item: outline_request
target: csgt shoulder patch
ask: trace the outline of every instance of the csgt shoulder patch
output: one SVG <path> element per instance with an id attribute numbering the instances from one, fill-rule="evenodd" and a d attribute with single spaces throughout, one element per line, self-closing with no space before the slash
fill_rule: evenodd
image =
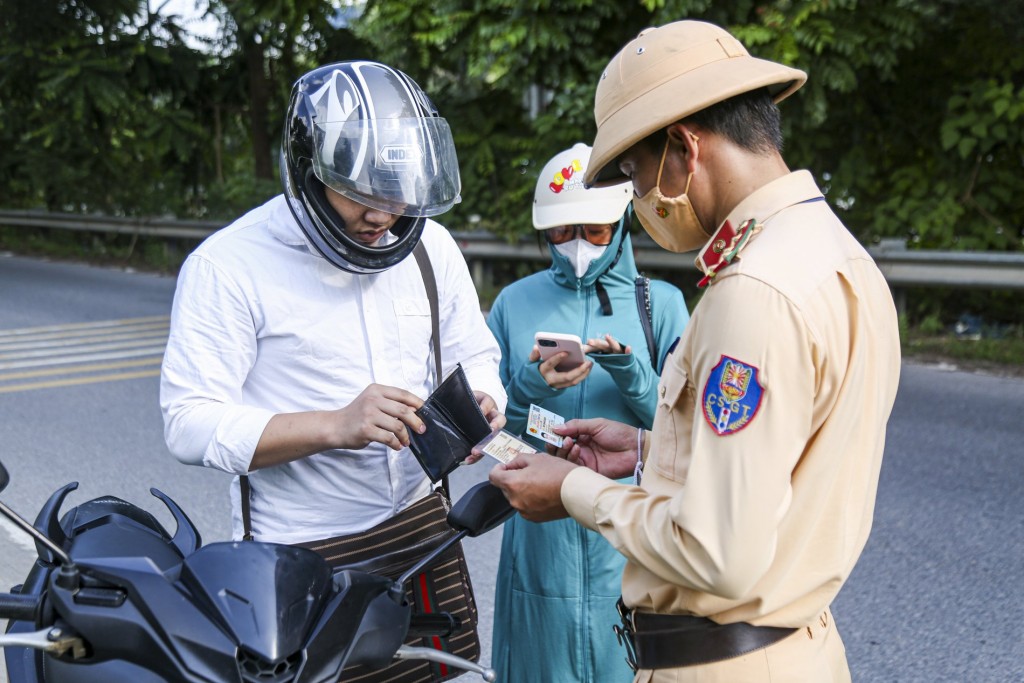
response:
<path id="1" fill-rule="evenodd" d="M 705 419 L 718 435 L 728 435 L 739 431 L 748 425 L 758 412 L 763 394 L 763 388 L 758 381 L 758 368 L 733 358 L 723 355 L 718 363 L 713 369 L 704 387 L 702 400 Z"/>

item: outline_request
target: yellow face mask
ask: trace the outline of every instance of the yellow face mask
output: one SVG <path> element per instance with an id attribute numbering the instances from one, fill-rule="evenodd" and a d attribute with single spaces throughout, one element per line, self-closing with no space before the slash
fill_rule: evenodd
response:
<path id="1" fill-rule="evenodd" d="M 634 210 L 643 227 L 656 243 L 666 250 L 677 253 L 691 251 L 704 245 L 711 236 L 704 228 L 694 211 L 687 194 L 692 174 L 688 175 L 686 186 L 682 195 L 670 198 L 665 197 L 660 190 L 661 177 L 669 143 L 666 139 L 659 167 L 656 183 L 643 197 L 634 197 L 632 201 Z"/>

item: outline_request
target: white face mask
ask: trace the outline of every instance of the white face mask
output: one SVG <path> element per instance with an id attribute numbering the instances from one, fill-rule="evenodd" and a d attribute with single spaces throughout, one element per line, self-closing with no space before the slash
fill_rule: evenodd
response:
<path id="1" fill-rule="evenodd" d="M 566 257 L 574 267 L 574 271 L 577 278 L 582 278 L 587 271 L 591 263 L 602 255 L 607 248 L 607 245 L 603 246 L 594 245 L 583 239 L 576 239 L 557 245 L 553 245 L 556 251 Z"/>

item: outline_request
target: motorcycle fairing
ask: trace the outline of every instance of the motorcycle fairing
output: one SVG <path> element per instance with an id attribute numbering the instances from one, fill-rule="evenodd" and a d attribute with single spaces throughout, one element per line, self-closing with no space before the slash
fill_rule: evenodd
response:
<path id="1" fill-rule="evenodd" d="M 333 576 L 321 556 L 301 548 L 261 543 L 217 543 L 202 547 L 195 527 L 171 500 L 153 489 L 178 520 L 178 531 L 173 539 L 149 513 L 115 497 L 99 498 L 74 508 L 56 524 L 61 502 L 76 486 L 71 484 L 54 493 L 37 518 L 35 526 L 61 545 L 78 567 L 81 587 L 124 594 L 125 600 L 103 604 L 81 599 L 90 592 L 59 585 L 57 567 L 49 553 L 42 553 L 22 591 L 48 595 L 48 608 L 60 616 L 93 647 L 86 659 L 70 664 L 25 648 L 8 648 L 5 653 L 12 680 L 41 683 L 152 683 L 157 681 L 311 683 L 333 683 L 347 664 L 386 665 L 407 631 L 411 607 L 393 598 L 391 580 L 348 569 Z M 7 630 L 31 631 L 36 625 L 12 621 Z M 289 579 L 307 576 L 303 584 Z"/>

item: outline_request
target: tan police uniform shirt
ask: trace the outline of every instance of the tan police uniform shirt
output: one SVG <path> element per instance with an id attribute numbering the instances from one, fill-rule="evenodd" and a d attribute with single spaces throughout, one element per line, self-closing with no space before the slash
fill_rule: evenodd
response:
<path id="1" fill-rule="evenodd" d="M 828 207 L 810 174 L 801 170 L 780 178 L 750 194 L 727 218 L 734 227 L 753 217 L 763 226 L 732 263 L 718 272 L 705 292 L 677 346 L 665 363 L 641 487 L 618 484 L 582 466 L 568 475 L 561 489 L 562 501 L 574 519 L 605 536 L 627 559 L 622 588 L 625 604 L 645 612 L 705 615 L 719 622 L 798 627 L 810 623 L 831 603 L 861 553 L 870 529 L 887 422 L 897 390 L 900 352 L 896 313 L 889 288 L 872 259 Z"/>

